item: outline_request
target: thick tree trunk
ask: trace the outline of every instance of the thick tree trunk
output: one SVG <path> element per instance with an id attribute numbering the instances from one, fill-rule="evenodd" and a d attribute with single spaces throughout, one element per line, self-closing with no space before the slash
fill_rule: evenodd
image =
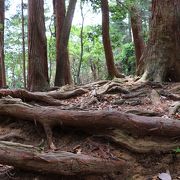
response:
<path id="1" fill-rule="evenodd" d="M 28 64 L 28 89 L 31 91 L 41 91 L 46 90 L 49 86 L 48 72 L 47 57 L 47 45 L 45 33 L 45 29 L 44 8 L 44 1 L 42 0 L 29 0 L 28 3 Z"/>
<path id="2" fill-rule="evenodd" d="M 46 173 L 61 175 L 83 175 L 102 174 L 117 173 L 121 172 L 121 173 L 125 170 L 126 166 L 126 162 L 123 160 L 106 160 L 85 155 L 81 154 L 75 154 L 68 152 L 63 151 L 49 152 L 42 152 L 41 149 L 28 145 L 23 145 L 18 143 L 14 143 L 10 142 L 0 141 L 0 160 L 1 164 L 9 165 L 16 167 L 20 169 Z"/>
<path id="3" fill-rule="evenodd" d="M 144 50 L 145 46 L 143 38 L 142 21 L 142 19 L 139 11 L 137 7 L 133 6 L 130 9 L 131 13 L 130 11 L 131 17 L 131 24 L 133 36 L 134 44 L 135 48 L 136 60 L 136 70 L 139 64 L 140 59 Z"/>
<path id="4" fill-rule="evenodd" d="M 152 0 L 152 13 L 151 26 L 150 35 L 146 50 L 144 51 L 141 62 L 139 66 L 139 72 L 142 68 L 141 75 L 142 74 L 142 80 L 147 80 L 159 82 L 164 81 L 180 81 L 180 50 L 179 52 L 180 46 L 180 1 L 176 0 L 172 1 L 173 0 Z"/>
<path id="5" fill-rule="evenodd" d="M 4 0 L 0 0 L 0 88 L 1 88 L 6 86 L 6 78 L 5 71 L 4 56 L 4 26 L 5 10 L 5 2 Z"/>
<path id="6" fill-rule="evenodd" d="M 106 62 L 108 73 L 109 78 L 117 77 L 120 78 L 124 77 L 123 75 L 119 73 L 115 66 L 114 61 L 114 59 L 112 49 L 110 38 L 109 29 L 109 9 L 108 0 L 101 0 L 102 19 L 102 35 L 104 48 L 105 54 Z"/>
<path id="7" fill-rule="evenodd" d="M 74 13 L 77 0 L 70 0 L 66 16 L 65 16 L 61 32 L 61 35 L 59 41 L 59 50 L 57 55 L 58 59 L 56 63 L 57 63 L 56 66 L 55 84 L 55 86 L 62 86 L 66 84 L 65 79 L 67 79 L 66 72 L 66 71 L 70 71 L 69 72 L 71 71 L 65 68 L 67 67 L 70 69 L 70 66 L 68 66 L 67 55 L 68 57 L 67 48 L 69 39 L 70 31 L 72 23 Z"/>
<path id="8" fill-rule="evenodd" d="M 66 10 L 65 4 L 65 0 L 54 0 L 54 8 L 56 19 L 56 61 L 58 65 L 58 62 L 61 57 L 60 56 L 61 52 L 59 51 L 64 51 L 64 57 L 65 65 L 64 63 L 65 72 L 64 70 L 65 75 L 64 76 L 64 80 L 65 84 L 70 84 L 72 83 L 72 79 L 70 69 L 70 65 L 68 51 L 68 47 L 64 47 L 64 49 L 61 49 L 60 45 L 61 41 L 61 36 L 63 36 L 63 31 L 62 31 L 65 18 Z M 57 67 L 57 71 L 61 71 L 63 70 L 62 67 L 57 65 Z M 56 83 L 55 81 L 55 85 L 59 85 Z M 58 77 L 59 79 L 62 77 Z"/>

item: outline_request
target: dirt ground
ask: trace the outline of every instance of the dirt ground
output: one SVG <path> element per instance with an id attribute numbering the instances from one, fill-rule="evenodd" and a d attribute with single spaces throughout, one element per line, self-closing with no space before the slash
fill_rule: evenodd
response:
<path id="1" fill-rule="evenodd" d="M 103 158 L 108 159 L 124 159 L 129 162 L 130 166 L 125 175 L 119 174 L 113 174 L 101 176 L 68 177 L 60 177 L 48 174 L 38 174 L 34 172 L 27 172 L 8 166 L 0 165 L 0 179 L 22 179 L 26 180 L 31 179 L 73 179 L 71 180 L 82 179 L 90 180 L 93 179 L 97 180 L 106 179 L 115 179 L 119 180 L 123 179 L 142 180 L 156 180 L 159 173 L 165 172 L 168 170 L 173 180 L 177 180 L 180 179 L 180 153 L 176 153 L 173 151 L 166 153 L 157 153 L 153 152 L 150 154 L 145 154 L 132 152 L 122 146 L 116 144 L 106 139 L 94 137 L 90 132 L 85 133 L 80 130 L 61 127 L 56 127 L 53 131 L 53 141 L 58 149 L 74 153 L 81 153 Z M 180 108 L 176 108 L 176 112 L 172 113 L 172 108 L 174 104 L 180 102 L 180 100 L 166 94 L 168 92 L 179 97 L 180 93 L 180 83 L 153 84 L 153 83 L 141 85 L 129 81 L 121 84 L 122 88 L 130 92 L 131 93 L 121 93 L 116 87 L 110 91 L 100 95 L 95 95 L 93 90 L 81 96 L 61 101 L 68 106 L 62 108 L 66 108 L 76 110 L 92 111 L 97 110 L 105 110 L 109 111 L 114 110 L 142 115 L 166 117 L 172 118 L 180 120 Z M 8 117 L 0 117 L 0 139 L 36 146 L 41 146 L 46 151 L 48 151 L 45 133 L 41 125 L 35 122 L 23 121 Z M 180 137 L 177 137 L 176 141 L 180 142 Z M 5 135 L 9 135 L 5 139 Z M 156 93 L 158 92 L 159 96 Z"/>

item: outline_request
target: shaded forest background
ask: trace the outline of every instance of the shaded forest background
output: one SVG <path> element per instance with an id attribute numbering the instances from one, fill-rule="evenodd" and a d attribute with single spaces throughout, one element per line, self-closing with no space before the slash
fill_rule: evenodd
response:
<path id="1" fill-rule="evenodd" d="M 75 17 L 77 23 L 72 25 L 68 47 L 69 51 L 69 56 L 73 81 L 76 84 L 83 84 L 91 82 L 95 80 L 105 79 L 108 77 L 102 40 L 101 10 L 100 5 L 96 2 L 82 2 L 78 1 L 76 7 L 76 11 L 80 11 L 78 17 Z M 122 4 L 115 1 L 110 1 L 109 5 L 110 13 L 110 33 L 114 58 L 116 66 L 120 71 L 126 75 L 135 75 L 136 67 L 136 59 L 133 36 L 131 28 L 132 24 L 132 20 L 131 17 L 140 18 L 142 25 L 141 35 L 146 43 L 149 31 L 149 19 L 151 14 L 150 9 L 150 1 L 127 1 Z M 7 85 L 11 88 L 23 88 L 25 84 L 23 74 L 24 69 L 23 64 L 22 35 L 22 7 L 23 7 L 24 15 L 25 51 L 26 65 L 25 74 L 27 78 L 27 61 L 28 57 L 27 27 L 27 5 L 25 2 L 23 6 L 20 1 L 17 5 L 16 14 L 11 15 L 8 9 L 11 9 L 11 2 L 6 1 L 6 13 L 9 17 L 5 19 L 5 64 L 7 80 Z M 56 66 L 56 47 L 55 22 L 55 14 L 53 15 L 52 7 L 49 7 L 50 2 L 45 2 L 45 13 L 46 30 L 47 42 L 48 64 L 50 83 L 53 87 L 55 78 Z M 89 14 L 95 17 L 100 16 L 91 26 L 88 22 Z M 136 13 L 134 10 L 130 11 L 133 7 L 137 9 Z M 137 17 L 134 16 L 134 11 Z"/>

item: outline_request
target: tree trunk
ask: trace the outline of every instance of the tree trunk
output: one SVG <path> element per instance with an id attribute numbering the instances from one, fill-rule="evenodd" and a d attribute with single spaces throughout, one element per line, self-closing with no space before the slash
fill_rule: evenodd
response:
<path id="1" fill-rule="evenodd" d="M 23 0 L 21 2 L 21 11 L 22 25 L 22 52 L 23 66 L 23 76 L 24 84 L 24 88 L 26 88 L 26 64 L 25 49 L 25 35 L 24 20 L 24 4 Z"/>
<path id="2" fill-rule="evenodd" d="M 42 0 L 29 0 L 28 3 L 28 64 L 28 89 L 31 91 L 41 91 L 46 90 L 49 86 L 48 70 L 47 57 L 47 45 L 45 32 L 45 28 L 44 7 L 44 1 Z"/>
<path id="3" fill-rule="evenodd" d="M 4 56 L 4 26 L 5 10 L 5 2 L 4 0 L 0 0 L 0 88 L 1 88 L 6 86 L 6 78 L 5 71 Z"/>
<path id="4" fill-rule="evenodd" d="M 124 77 L 123 75 L 118 72 L 115 66 L 111 43 L 109 31 L 109 9 L 108 0 L 101 0 L 102 19 L 102 33 L 103 43 L 105 54 L 106 62 L 108 73 L 109 78 L 117 77 L 120 78 Z"/>
<path id="5" fill-rule="evenodd" d="M 84 37 L 83 33 L 84 29 L 84 18 L 83 7 L 83 3 L 81 0 L 80 4 L 81 16 L 82 20 L 81 27 L 80 35 L 81 43 L 81 50 L 79 63 L 78 67 L 77 76 L 77 84 L 80 84 L 81 83 L 80 79 L 80 75 L 81 67 L 83 59 L 84 51 L 84 41 L 83 37 Z"/>
<path id="6" fill-rule="evenodd" d="M 158 82 L 167 81 L 180 81 L 180 50 L 179 52 L 180 46 L 180 1 L 176 0 L 172 1 L 173 0 L 152 0 L 152 13 L 151 24 L 150 35 L 146 50 L 144 51 L 141 62 L 139 66 L 139 72 L 142 68 L 141 74 L 143 74 L 141 80 L 146 80 Z"/>
<path id="7" fill-rule="evenodd" d="M 139 11 L 138 9 L 135 5 L 131 7 L 130 8 L 131 20 L 131 24 L 133 36 L 134 44 L 135 48 L 136 60 L 136 70 L 139 64 L 140 59 L 144 50 L 145 46 L 143 38 L 142 23 L 142 19 Z"/>
<path id="8" fill-rule="evenodd" d="M 126 162 L 123 160 L 107 160 L 99 158 L 92 157 L 87 155 L 79 154 L 75 154 L 68 152 L 63 151 L 49 152 L 43 152 L 40 148 L 28 145 L 23 145 L 18 143 L 14 143 L 10 142 L 0 141 L 0 160 L 1 164 L 9 165 L 25 170 L 47 173 L 59 175 L 80 175 L 105 174 L 123 172 L 126 168 Z"/>
<path id="9" fill-rule="evenodd" d="M 70 74 L 70 67 L 68 53 L 68 44 L 70 32 L 71 27 L 74 13 L 77 0 L 70 0 L 66 16 L 64 17 L 64 12 L 65 14 L 65 8 L 64 10 L 65 5 L 61 4 L 56 2 L 59 8 L 56 8 L 60 11 L 56 12 L 59 15 L 55 18 L 57 19 L 58 18 L 65 17 L 62 23 L 62 19 L 57 20 L 57 23 L 62 27 L 57 28 L 57 35 L 59 35 L 58 39 L 57 40 L 57 47 L 58 49 L 57 54 L 56 69 L 55 82 L 55 86 L 62 86 L 68 83 L 72 83 L 72 78 Z M 63 0 L 61 3 L 65 3 Z M 61 15 L 59 14 L 62 13 Z"/>

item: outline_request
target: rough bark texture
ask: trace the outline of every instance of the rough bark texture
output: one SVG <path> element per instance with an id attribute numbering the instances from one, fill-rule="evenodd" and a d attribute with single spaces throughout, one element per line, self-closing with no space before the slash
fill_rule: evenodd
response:
<path id="1" fill-rule="evenodd" d="M 132 6 L 130 9 L 131 13 L 130 11 L 131 20 L 131 24 L 133 36 L 134 43 L 135 47 L 136 61 L 136 68 L 138 67 L 140 58 L 141 58 L 142 54 L 144 50 L 145 46 L 143 38 L 142 23 L 142 21 L 140 13 L 137 7 L 136 6 Z"/>
<path id="2" fill-rule="evenodd" d="M 45 29 L 44 8 L 44 1 L 42 0 L 29 0 L 28 3 L 28 60 L 29 64 L 28 69 L 28 89 L 31 91 L 42 91 L 48 88 L 49 86 L 48 72 L 47 57 L 47 45 L 45 33 Z"/>
<path id="3" fill-rule="evenodd" d="M 139 69 L 139 70 L 143 69 L 142 75 L 142 80 L 147 80 L 159 82 L 164 81 L 180 81 L 180 50 L 179 52 L 180 46 L 180 0 L 163 0 L 165 1 L 157 0 L 152 0 L 152 13 L 151 26 L 150 35 L 146 50 L 144 51 Z"/>
<path id="4" fill-rule="evenodd" d="M 67 61 L 67 54 L 68 56 L 67 49 L 69 39 L 70 31 L 72 23 L 74 13 L 77 0 L 70 0 L 66 16 L 65 16 L 61 32 L 60 40 L 59 49 L 57 56 L 58 58 L 56 66 L 55 84 L 55 86 L 62 86 L 66 84 L 65 78 L 66 79 L 67 79 L 66 72 L 69 69 L 66 69 L 66 67 L 70 68 L 69 64 L 68 66 L 69 61 Z M 70 73 L 70 70 L 69 71 Z"/>
<path id="5" fill-rule="evenodd" d="M 60 125 L 86 129 L 90 129 L 90 128 L 103 130 L 111 128 L 119 129 L 127 132 L 141 136 L 149 135 L 154 136 L 176 137 L 180 136 L 180 121 L 166 118 L 154 117 L 148 117 L 135 115 L 131 114 L 123 113 L 116 111 L 73 111 L 61 110 L 57 108 L 50 108 L 38 106 L 34 106 L 23 103 L 17 99 L 0 99 L 0 115 L 4 115 L 22 119 L 34 121 L 35 120 L 39 122 L 43 125 L 49 126 L 50 127 Z"/>
<path id="6" fill-rule="evenodd" d="M 64 60 L 65 62 L 64 67 L 65 69 L 64 74 L 65 72 L 64 78 L 65 84 L 70 84 L 72 83 L 72 79 L 70 69 L 70 65 L 68 52 L 68 48 L 67 46 L 62 49 L 61 49 L 60 45 L 61 37 L 63 34 L 63 30 L 62 32 L 63 26 L 63 25 L 65 18 L 66 11 L 65 4 L 65 0 L 54 0 L 54 8 L 56 19 L 56 60 L 57 64 L 61 57 L 60 56 L 61 52 L 59 51 L 64 51 Z M 57 71 L 63 71 L 62 66 L 57 66 Z M 59 79 L 62 77 L 58 77 Z M 57 85 L 56 81 L 55 84 L 56 85 Z"/>
<path id="7" fill-rule="evenodd" d="M 109 29 L 109 9 L 108 0 L 101 0 L 102 19 L 102 33 L 103 43 L 105 54 L 106 62 L 108 73 L 109 78 L 117 77 L 120 78 L 125 77 L 119 73 L 116 68 L 114 63 L 114 59 L 112 49 L 110 38 Z"/>
<path id="8" fill-rule="evenodd" d="M 6 80 L 5 71 L 4 56 L 4 26 L 5 10 L 5 2 L 4 0 L 0 0 L 0 86 L 1 88 L 6 86 Z"/>
<path id="9" fill-rule="evenodd" d="M 23 64 L 23 76 L 24 84 L 24 88 L 26 88 L 26 63 L 25 48 L 25 31 L 24 24 L 25 26 L 24 21 L 24 4 L 23 0 L 21 2 L 21 11 L 22 25 L 22 50 Z"/>
<path id="10" fill-rule="evenodd" d="M 63 151 L 49 152 L 41 152 L 41 149 L 28 145 L 24 145 L 17 143 L 8 142 L 0 141 L 0 162 L 7 165 L 14 166 L 21 169 L 39 172 L 55 174 L 60 175 L 80 175 L 103 174 L 116 173 L 123 172 L 126 167 L 126 162 L 123 160 L 114 161 L 112 160 L 106 160 L 85 155 L 81 154 L 75 154 Z"/>

